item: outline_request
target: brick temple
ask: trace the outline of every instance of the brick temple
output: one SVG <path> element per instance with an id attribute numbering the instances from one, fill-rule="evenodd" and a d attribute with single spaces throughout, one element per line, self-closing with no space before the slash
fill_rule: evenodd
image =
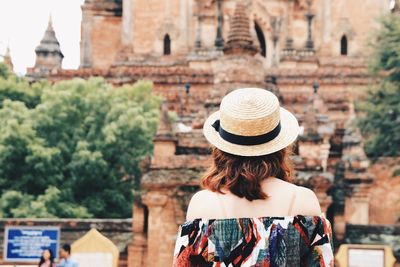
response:
<path id="1" fill-rule="evenodd" d="M 345 243 L 390 244 L 399 263 L 400 257 L 400 241 L 392 236 L 399 236 L 400 193 L 400 176 L 392 176 L 400 163 L 399 159 L 383 158 L 372 164 L 363 151 L 363 140 L 355 124 L 356 114 L 355 103 L 363 98 L 369 85 L 377 82 L 368 74 L 369 36 L 377 26 L 376 18 L 400 10 L 398 1 L 362 0 L 235 0 L 86 0 L 82 7 L 81 64 L 79 70 L 66 70 L 61 67 L 63 55 L 50 21 L 43 39 L 36 50 L 37 60 L 33 68 L 28 69 L 27 77 L 32 81 L 44 78 L 56 81 L 78 77 L 102 76 L 116 86 L 144 79 L 153 81 L 155 93 L 164 97 L 158 131 L 154 141 L 154 155 L 143 171 L 141 203 L 134 203 L 132 224 L 133 238 L 127 245 L 127 260 L 119 266 L 171 266 L 175 237 L 179 224 L 183 223 L 188 202 L 193 193 L 199 190 L 199 178 L 209 165 L 209 146 L 202 134 L 202 126 L 206 117 L 217 109 L 222 98 L 229 91 L 242 87 L 260 87 L 272 91 L 279 96 L 283 106 L 295 114 L 302 128 L 302 133 L 295 146 L 295 183 L 314 189 L 320 201 L 321 208 L 333 225 L 335 247 Z M 171 122 L 168 114 L 171 110 L 177 114 L 177 120 Z M 366 233 L 374 233 L 372 240 Z"/>

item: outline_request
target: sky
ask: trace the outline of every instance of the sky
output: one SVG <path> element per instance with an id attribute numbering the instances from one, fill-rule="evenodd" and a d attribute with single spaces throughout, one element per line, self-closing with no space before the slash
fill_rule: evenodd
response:
<path id="1" fill-rule="evenodd" d="M 79 67 L 80 53 L 79 45 L 80 41 L 81 6 L 85 0 L 0 0 L 0 55 L 4 55 L 7 47 L 9 45 L 14 66 L 14 71 L 18 74 L 26 74 L 26 67 L 33 67 L 35 60 L 35 49 L 42 39 L 48 24 L 49 16 L 52 15 L 53 25 L 62 51 L 64 55 L 63 68 L 68 69 L 75 69 Z"/>

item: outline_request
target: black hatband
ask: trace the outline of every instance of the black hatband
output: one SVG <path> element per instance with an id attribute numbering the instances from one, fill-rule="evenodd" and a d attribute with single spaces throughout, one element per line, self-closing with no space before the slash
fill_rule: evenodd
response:
<path id="1" fill-rule="evenodd" d="M 239 145 L 257 145 L 269 142 L 275 138 L 279 135 L 281 128 L 281 126 L 280 121 L 278 124 L 273 130 L 267 133 L 261 135 L 255 136 L 244 136 L 233 134 L 224 130 L 221 126 L 220 124 L 220 120 L 216 120 L 212 125 L 212 126 L 219 134 L 223 139 L 231 143 Z"/>

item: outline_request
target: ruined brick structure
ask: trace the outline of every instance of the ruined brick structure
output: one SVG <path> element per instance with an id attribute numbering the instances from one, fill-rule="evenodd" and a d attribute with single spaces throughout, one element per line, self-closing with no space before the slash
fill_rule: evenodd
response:
<path id="1" fill-rule="evenodd" d="M 165 99 L 158 133 L 154 140 L 154 155 L 146 173 L 142 177 L 142 203 L 135 203 L 133 209 L 133 238 L 128 249 L 128 266 L 171 266 L 174 241 L 178 225 L 184 221 L 186 207 L 191 196 L 199 187 L 199 176 L 209 165 L 209 147 L 201 132 L 202 125 L 208 114 L 217 109 L 221 98 L 232 89 L 248 86 L 262 87 L 277 93 L 284 105 L 295 114 L 304 130 L 297 143 L 294 159 L 296 170 L 295 183 L 314 189 L 321 203 L 322 209 L 333 223 L 336 245 L 345 242 L 352 242 L 346 234 L 349 225 L 358 231 L 372 223 L 393 225 L 398 222 L 399 206 L 389 208 L 394 215 L 382 218 L 384 211 L 377 209 L 378 202 L 372 195 L 385 203 L 399 199 L 398 194 L 386 199 L 377 188 L 385 183 L 375 181 L 378 175 L 389 178 L 368 161 L 363 150 L 363 141 L 354 123 L 356 114 L 353 102 L 362 98 L 368 85 L 375 81 L 367 73 L 368 36 L 376 26 L 376 18 L 390 12 L 390 1 L 334 0 L 167 0 L 86 0 L 82 8 L 81 66 L 79 70 L 56 69 L 45 76 L 54 81 L 79 77 L 102 76 L 117 85 L 148 79 L 153 81 L 155 93 L 163 95 Z M 168 118 L 168 111 L 175 111 L 179 117 L 172 124 Z M 395 248 L 397 259 L 400 257 L 400 244 L 388 240 Z M 386 242 L 377 237 L 374 242 Z M 399 9 L 397 3 L 393 11 Z"/>

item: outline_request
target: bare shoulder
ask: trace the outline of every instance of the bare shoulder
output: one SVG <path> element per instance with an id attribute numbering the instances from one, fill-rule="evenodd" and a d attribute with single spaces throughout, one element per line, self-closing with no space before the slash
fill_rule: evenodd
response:
<path id="1" fill-rule="evenodd" d="M 321 215 L 321 210 L 319 202 L 317 197 L 315 193 L 311 190 L 307 188 L 301 186 L 297 186 L 296 191 L 296 199 L 293 210 L 297 214 L 313 216 L 317 216 Z"/>
<path id="2" fill-rule="evenodd" d="M 213 192 L 208 190 L 201 190 L 194 194 L 191 199 L 189 203 L 186 218 L 186 220 L 193 220 L 198 218 L 202 218 L 209 217 L 213 215 L 212 213 L 213 209 L 209 208 L 212 207 L 212 203 L 215 203 L 216 199 L 216 193 Z"/>
<path id="3" fill-rule="evenodd" d="M 295 192 L 296 196 L 293 206 L 292 215 L 296 215 L 298 214 L 302 215 L 317 216 L 321 215 L 321 210 L 319 202 L 317 197 L 313 191 L 305 187 L 295 185 L 295 184 L 278 179 L 274 181 L 277 181 L 281 186 L 279 191 L 288 194 L 293 194 L 293 190 Z"/>

